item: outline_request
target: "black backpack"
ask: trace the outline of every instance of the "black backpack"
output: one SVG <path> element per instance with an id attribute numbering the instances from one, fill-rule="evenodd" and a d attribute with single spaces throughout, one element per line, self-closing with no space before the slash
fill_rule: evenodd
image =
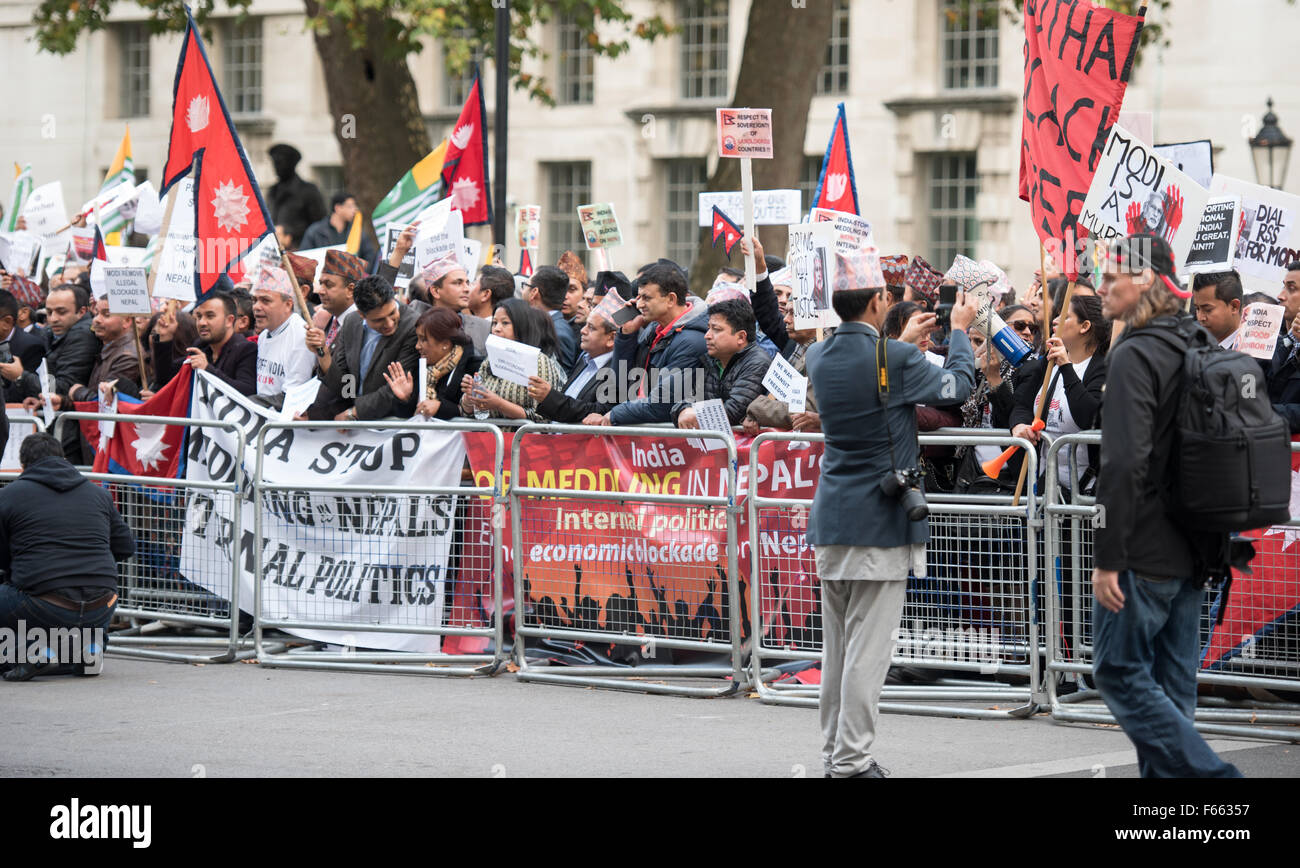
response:
<path id="1" fill-rule="evenodd" d="M 1191 317 L 1181 317 L 1174 330 L 1156 329 L 1151 332 L 1183 354 L 1183 388 L 1177 409 L 1176 470 L 1172 495 L 1172 511 L 1189 531 L 1240 532 L 1290 521 L 1291 446 L 1289 425 L 1272 409 L 1263 370 L 1257 360 L 1243 353 L 1225 350 Z"/>

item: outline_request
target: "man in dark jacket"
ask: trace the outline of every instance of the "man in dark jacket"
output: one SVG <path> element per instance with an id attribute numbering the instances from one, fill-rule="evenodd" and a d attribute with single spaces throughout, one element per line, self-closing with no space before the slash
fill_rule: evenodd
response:
<path id="1" fill-rule="evenodd" d="M 64 284 L 49 293 L 46 300 L 47 319 L 50 329 L 46 350 L 46 365 L 50 380 L 52 406 L 56 410 L 73 410 L 68 392 L 74 385 L 87 383 L 100 352 L 101 343 L 92 331 L 89 295 L 85 288 L 75 282 Z M 77 424 L 64 424 L 62 433 L 65 455 L 71 460 L 78 462 L 82 460 L 81 434 Z M 29 412 L 36 412 L 42 405 L 43 397 L 26 397 L 22 403 Z"/>
<path id="2" fill-rule="evenodd" d="M 620 382 L 641 380 L 640 394 L 617 406 L 603 416 L 588 416 L 584 424 L 634 425 L 672 422 L 672 408 L 685 397 L 685 383 L 695 381 L 701 357 L 706 352 L 707 306 L 688 292 L 685 272 L 671 262 L 658 262 L 645 268 L 637 279 L 638 293 L 636 304 L 640 314 L 625 324 L 615 342 L 614 366 Z"/>
<path id="3" fill-rule="evenodd" d="M 706 332 L 707 355 L 698 360 L 704 372 L 703 396 L 687 396 L 697 400 L 722 399 L 730 423 L 734 426 L 742 424 L 751 401 L 764 392 L 762 382 L 772 361 L 760 346 L 752 340 L 755 333 L 755 315 L 750 303 L 738 297 L 715 303 L 708 308 L 708 328 Z M 698 420 L 690 401 L 683 400 L 674 406 L 672 415 L 678 428 L 698 428 Z"/>
<path id="4" fill-rule="evenodd" d="M 975 361 L 966 333 L 979 307 L 963 293 L 951 313 L 952 337 L 944 369 L 931 364 L 914 344 L 891 340 L 880 346 L 889 299 L 880 265 L 871 254 L 839 259 L 832 303 L 842 322 L 833 336 L 813 345 L 807 353 L 808 377 L 819 398 L 825 443 L 820 479 L 809 518 L 807 541 L 814 546 L 821 586 L 824 647 L 819 706 L 824 745 L 823 761 L 826 777 L 884 777 L 869 749 L 875 737 L 878 705 L 902 613 L 909 569 L 923 576 L 928 526 L 926 519 L 910 520 L 900 494 L 886 494 L 881 482 L 895 471 L 920 471 L 915 405 L 947 403 L 973 390 Z M 886 376 L 877 375 L 883 354 Z"/>
<path id="5" fill-rule="evenodd" d="M 267 201 L 275 223 L 283 226 L 290 236 L 292 247 L 299 247 L 307 227 L 326 216 L 325 204 L 320 189 L 296 174 L 296 168 L 301 159 L 301 153 L 291 145 L 280 143 L 271 147 L 269 152 L 278 181 L 268 189 Z"/>
<path id="6" fill-rule="evenodd" d="M 359 210 L 354 196 L 347 191 L 339 191 L 332 196 L 330 202 L 330 213 L 325 217 L 310 225 L 302 236 L 300 248 L 306 250 L 347 244 L 352 224 Z M 366 264 L 368 270 L 375 268 L 378 255 L 378 248 L 363 229 L 357 254 Z"/>
<path id="7" fill-rule="evenodd" d="M 578 339 L 562 312 L 569 286 L 569 279 L 566 273 L 557 266 L 541 266 L 530 278 L 525 289 L 525 298 L 531 306 L 546 314 L 554 326 L 558 348 L 557 360 L 564 370 L 570 370 L 576 362 L 578 354 Z M 466 303 L 469 296 L 466 291 Z"/>
<path id="8" fill-rule="evenodd" d="M 1275 349 L 1267 380 L 1270 399 L 1276 412 L 1287 420 L 1292 434 L 1300 433 L 1300 260 L 1288 264 L 1278 301 L 1285 309 L 1283 331 Z"/>
<path id="9" fill-rule="evenodd" d="M 602 402 L 610 385 L 607 374 L 614 355 L 614 344 L 617 328 L 600 314 L 591 313 L 581 331 L 581 354 L 563 389 L 553 389 L 548 381 L 541 377 L 533 376 L 529 378 L 529 394 L 538 404 L 538 411 L 547 418 L 559 423 L 578 424 L 591 414 L 602 414 L 609 411 L 612 405 Z"/>
<path id="10" fill-rule="evenodd" d="M 20 446 L 21 477 L 0 490 L 0 567 L 8 571 L 6 583 L 0 585 L 0 629 L 17 630 L 21 621 L 27 628 L 105 628 L 111 620 L 116 605 L 117 562 L 135 554 L 135 540 L 106 490 L 87 481 L 63 456 L 62 446 L 51 435 L 42 432 L 28 436 Z M 6 681 L 24 681 L 38 674 L 60 674 L 76 670 L 73 665 L 97 662 L 85 657 L 79 660 L 54 660 L 49 668 L 26 661 L 0 660 Z M 102 638 L 93 653 L 96 658 L 104 651 Z"/>
<path id="11" fill-rule="evenodd" d="M 1177 408 L 1183 385 L 1183 353 L 1159 335 L 1176 329 L 1187 293 L 1176 282 L 1172 252 L 1163 240 L 1151 235 L 1135 235 L 1116 243 L 1099 293 L 1106 317 L 1125 321 L 1124 334 L 1108 354 L 1108 373 L 1102 416 L 1101 468 L 1096 499 L 1101 510 L 1095 543 L 1094 674 L 1101 696 L 1136 747 L 1142 777 L 1239 777 L 1241 772 L 1215 755 L 1194 726 L 1203 579 L 1214 566 L 1212 550 L 1221 549 L 1227 535 L 1198 534 L 1194 541 L 1183 534 L 1163 495 L 1176 472 Z"/>
<path id="12" fill-rule="evenodd" d="M 171 341 L 159 342 L 155 366 L 159 371 L 160 381 L 169 381 L 186 361 L 197 371 L 207 371 L 227 383 L 242 395 L 251 396 L 256 394 L 257 349 L 255 344 L 236 331 L 234 325 L 237 308 L 233 297 L 226 293 L 215 292 L 193 311 L 193 315 L 199 338 L 198 347 L 174 347 Z"/>

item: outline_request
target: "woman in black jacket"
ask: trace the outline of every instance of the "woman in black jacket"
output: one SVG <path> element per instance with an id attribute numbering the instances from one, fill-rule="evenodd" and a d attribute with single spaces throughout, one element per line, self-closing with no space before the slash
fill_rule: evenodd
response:
<path id="1" fill-rule="evenodd" d="M 463 377 L 475 375 L 482 363 L 482 358 L 474 353 L 472 341 L 462 328 L 460 317 L 446 308 L 436 307 L 423 313 L 416 325 L 416 349 L 427 362 L 427 378 L 426 393 L 417 403 L 414 394 L 416 386 L 408 372 L 397 362 L 391 363 L 384 377 L 399 402 L 403 414 L 450 420 L 459 414 Z"/>
<path id="2" fill-rule="evenodd" d="M 1053 323 L 1054 333 L 1047 344 L 1047 358 L 1026 364 L 1022 383 L 1017 386 L 1010 423 L 1013 435 L 1038 443 L 1041 435 L 1032 428 L 1047 362 L 1054 363 L 1054 373 L 1044 413 L 1045 429 L 1053 438 L 1094 428 L 1097 424 L 1106 372 L 1106 355 L 1110 339 L 1110 322 L 1103 317 L 1101 301 L 1094 296 L 1075 296 L 1071 298 L 1069 309 Z M 1063 491 L 1090 490 L 1096 475 L 1096 448 L 1076 451 L 1078 478 L 1069 479 L 1068 455 L 1062 452 L 1057 473 Z"/>

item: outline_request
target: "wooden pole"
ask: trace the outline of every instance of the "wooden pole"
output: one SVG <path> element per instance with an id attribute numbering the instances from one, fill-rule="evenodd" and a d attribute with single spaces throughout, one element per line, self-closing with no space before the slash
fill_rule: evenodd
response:
<path id="1" fill-rule="evenodd" d="M 313 323 L 304 294 L 297 279 L 287 252 L 282 251 L 282 266 L 286 271 L 293 290 L 297 309 L 308 327 L 313 327 Z M 316 355 L 323 358 L 324 354 L 324 348 L 317 348 Z"/>
<path id="2" fill-rule="evenodd" d="M 159 243 L 154 255 L 154 260 L 151 265 L 147 283 L 149 296 L 152 299 L 157 276 L 166 246 L 176 200 L 179 196 L 178 186 L 174 188 L 168 195 L 168 202 L 165 210 L 163 222 L 160 228 Z"/>
<path id="3" fill-rule="evenodd" d="M 1047 342 L 1051 335 L 1052 305 L 1050 294 L 1048 289 L 1045 265 L 1046 251 L 1040 239 L 1040 295 L 1043 318 L 1042 336 L 1045 354 Z M 1053 365 L 1048 361 L 1037 404 L 1035 417 L 1041 419 Z M 1025 484 L 1027 471 L 1027 461 L 1022 463 L 1013 497 L 1013 506 L 1019 506 L 1020 496 Z M 1067 291 L 1066 305 L 1075 286 L 1072 281 Z"/>
<path id="4" fill-rule="evenodd" d="M 130 327 L 134 338 L 135 347 L 137 351 L 137 358 L 140 376 L 140 389 L 144 390 L 149 388 L 143 354 L 142 343 L 140 339 L 139 332 L 136 326 L 138 317 L 131 317 Z"/>

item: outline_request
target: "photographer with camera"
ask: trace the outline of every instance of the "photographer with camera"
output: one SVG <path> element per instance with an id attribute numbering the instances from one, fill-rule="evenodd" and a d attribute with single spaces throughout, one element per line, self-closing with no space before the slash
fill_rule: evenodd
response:
<path id="1" fill-rule="evenodd" d="M 834 335 L 808 349 L 808 377 L 820 400 L 825 444 L 820 480 L 811 511 L 806 539 L 814 546 L 821 585 L 823 640 L 820 717 L 824 739 L 823 760 L 826 777 L 883 777 L 885 773 L 868 752 L 875 735 L 879 701 L 903 607 L 909 568 L 923 576 L 928 528 L 919 464 L 915 405 L 960 403 L 974 388 L 974 358 L 966 331 L 978 313 L 976 300 L 961 292 L 951 312 L 952 336 L 944 368 L 932 365 L 915 345 L 880 338 L 889 302 L 878 258 L 872 253 L 839 258 L 831 303 L 843 322 Z"/>

